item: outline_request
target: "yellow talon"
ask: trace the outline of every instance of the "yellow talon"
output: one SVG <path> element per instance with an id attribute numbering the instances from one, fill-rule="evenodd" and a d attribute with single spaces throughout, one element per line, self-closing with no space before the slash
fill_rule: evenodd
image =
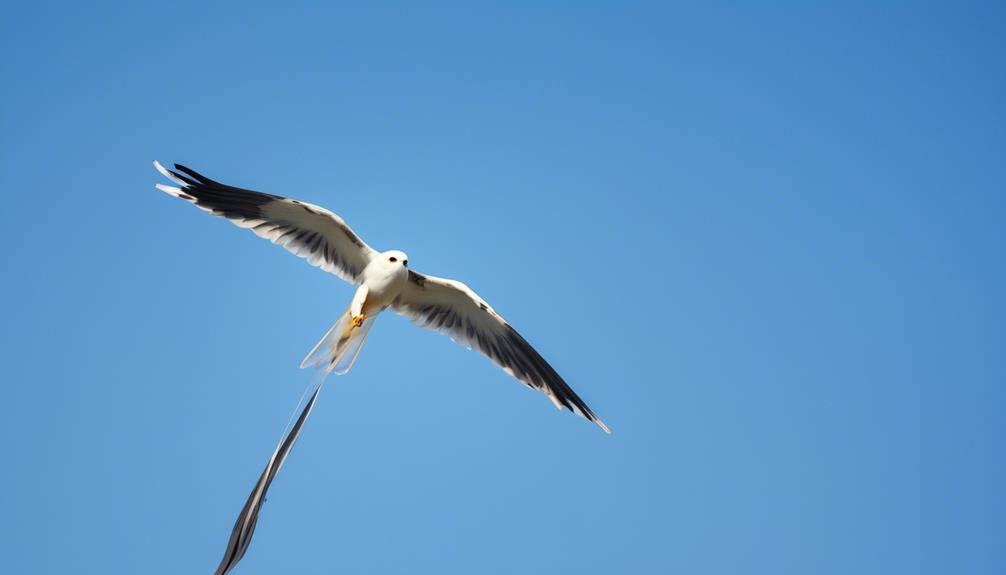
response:
<path id="1" fill-rule="evenodd" d="M 366 314 L 361 314 L 357 316 L 352 318 L 352 323 L 353 327 L 360 327 L 366 317 Z"/>

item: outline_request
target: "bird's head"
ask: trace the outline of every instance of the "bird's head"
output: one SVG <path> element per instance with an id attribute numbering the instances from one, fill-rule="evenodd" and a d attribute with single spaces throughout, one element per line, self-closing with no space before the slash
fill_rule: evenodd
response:
<path id="1" fill-rule="evenodd" d="M 408 267 L 408 255 L 401 251 L 397 250 L 391 250 L 382 253 L 381 256 L 385 265 L 390 266 L 397 266 Z"/>

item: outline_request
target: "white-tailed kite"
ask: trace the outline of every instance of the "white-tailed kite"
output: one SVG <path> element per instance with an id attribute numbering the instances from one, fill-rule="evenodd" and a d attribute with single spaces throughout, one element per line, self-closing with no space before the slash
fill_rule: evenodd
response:
<path id="1" fill-rule="evenodd" d="M 478 295 L 461 282 L 421 274 L 408 268 L 408 256 L 402 251 L 377 252 L 356 235 L 338 215 L 324 208 L 297 200 L 224 185 L 177 164 L 177 172 L 166 169 L 155 161 L 154 167 L 179 187 L 155 184 L 159 190 L 188 201 L 215 216 L 223 216 L 233 223 L 277 244 L 310 263 L 359 286 L 349 307 L 301 363 L 301 367 L 319 367 L 329 372 L 344 374 L 350 370 L 377 315 L 388 308 L 411 319 L 420 326 L 443 332 L 459 343 L 478 350 L 523 384 L 545 393 L 558 409 L 565 408 L 595 423 L 608 433 L 609 429 L 530 344 Z"/>

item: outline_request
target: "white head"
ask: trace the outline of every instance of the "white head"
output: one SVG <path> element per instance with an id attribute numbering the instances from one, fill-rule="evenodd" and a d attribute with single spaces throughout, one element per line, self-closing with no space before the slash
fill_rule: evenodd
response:
<path id="1" fill-rule="evenodd" d="M 380 257 L 384 266 L 391 267 L 401 266 L 403 268 L 408 268 L 408 255 L 401 251 L 397 250 L 392 250 L 381 253 Z"/>

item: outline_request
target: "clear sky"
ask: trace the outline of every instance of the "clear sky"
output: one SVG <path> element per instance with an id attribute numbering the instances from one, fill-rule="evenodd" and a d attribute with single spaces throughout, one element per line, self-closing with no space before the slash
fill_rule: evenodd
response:
<path id="1" fill-rule="evenodd" d="M 379 319 L 351 375 L 331 379 L 262 512 L 254 543 L 236 573 L 689 573 L 1005 573 L 1006 241 L 1006 14 L 1001 4 L 901 2 L 671 4 L 573 2 L 340 6 L 320 3 L 32 3 L 0 7 L 0 156 L 4 249 L 0 430 L 5 442 L 0 489 L 0 573 L 212 573 L 235 519 L 309 377 L 297 364 L 347 305 L 354 289 L 268 243 L 155 190 L 152 160 L 183 163 L 227 183 L 300 198 L 336 210 L 376 249 L 405 249 L 414 269 L 466 281 L 525 335 L 613 430 L 611 437 L 511 380 L 484 358 L 390 314 Z"/>

